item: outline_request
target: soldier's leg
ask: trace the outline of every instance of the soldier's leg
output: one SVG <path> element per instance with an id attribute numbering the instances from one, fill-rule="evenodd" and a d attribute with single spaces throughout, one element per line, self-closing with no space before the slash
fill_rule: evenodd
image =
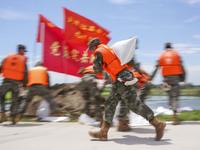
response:
<path id="1" fill-rule="evenodd" d="M 139 97 L 142 102 L 144 102 L 146 98 L 149 93 L 150 89 L 150 85 L 149 87 L 147 83 L 144 83 L 144 84 L 139 91 Z"/>
<path id="2" fill-rule="evenodd" d="M 119 115 L 117 116 L 118 118 L 118 124 L 117 131 L 130 131 L 131 129 L 128 124 L 129 124 L 129 119 L 128 115 L 129 113 L 129 109 L 127 105 L 124 100 L 121 100 L 120 102 L 120 106 Z"/>
<path id="3" fill-rule="evenodd" d="M 18 103 L 17 99 L 18 101 L 19 89 L 18 84 L 12 84 L 12 102 L 10 112 L 11 110 L 11 115 L 9 115 L 13 118 L 17 116 L 16 115 L 18 111 Z M 13 123 L 15 124 L 14 121 Z"/>
<path id="4" fill-rule="evenodd" d="M 102 118 L 103 114 L 101 113 L 103 113 L 101 108 L 101 104 L 102 104 L 100 96 L 100 92 L 96 85 L 96 83 L 95 83 L 92 81 L 91 81 L 88 86 L 89 86 L 88 93 L 89 91 L 89 95 L 91 99 L 94 103 L 95 107 L 95 117 L 100 118 Z"/>
<path id="5" fill-rule="evenodd" d="M 152 110 L 144 103 L 138 99 L 136 99 L 136 92 L 133 87 L 127 87 L 126 91 L 123 95 L 123 97 L 127 103 L 130 109 L 137 114 L 140 115 L 150 122 L 155 128 L 156 132 L 156 135 L 155 140 L 159 140 L 163 137 L 164 131 L 164 129 L 166 125 L 164 122 L 157 120 L 154 116 L 154 114 Z"/>
<path id="6" fill-rule="evenodd" d="M 17 112 L 20 114 L 24 114 L 26 111 L 29 105 L 29 104 L 33 98 L 36 94 L 35 91 L 30 88 L 29 89 L 26 96 L 25 95 L 25 99 L 26 99 L 22 108 L 20 111 L 21 112 Z"/>
<path id="7" fill-rule="evenodd" d="M 45 98 L 45 101 L 46 99 L 49 103 L 50 107 L 52 111 L 52 113 L 57 114 L 55 113 L 59 113 L 59 109 L 58 105 L 54 100 L 52 95 L 50 91 L 47 87 L 43 86 L 40 86 L 39 92 L 37 89 L 38 93 L 38 95 L 39 95 Z"/>
<path id="8" fill-rule="evenodd" d="M 1 123 L 7 120 L 5 106 L 5 96 L 8 91 L 9 91 L 9 87 L 5 85 L 7 84 L 4 83 L 3 84 L 0 88 L 0 93 L 1 107 L 1 116 L 0 123 Z"/>
<path id="9" fill-rule="evenodd" d="M 178 98 L 180 93 L 179 86 L 180 85 L 173 85 L 171 91 L 170 95 L 171 99 L 170 98 L 171 103 L 171 107 L 174 113 L 172 117 L 173 123 L 174 125 L 178 125 L 179 123 L 179 121 L 176 114 L 177 113 L 178 103 Z"/>
<path id="10" fill-rule="evenodd" d="M 116 108 L 118 101 L 119 98 L 120 100 L 120 96 L 117 92 L 117 87 L 115 83 L 112 88 L 109 96 L 106 100 L 105 103 L 105 107 L 104 122 L 101 127 L 100 131 L 96 132 L 91 132 L 90 130 L 89 135 L 95 138 L 98 138 L 103 141 L 107 141 L 107 134 L 111 125 L 113 118 Z"/>

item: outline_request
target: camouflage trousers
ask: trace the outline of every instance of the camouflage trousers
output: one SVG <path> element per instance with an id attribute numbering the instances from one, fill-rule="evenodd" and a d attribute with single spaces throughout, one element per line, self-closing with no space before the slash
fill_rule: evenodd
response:
<path id="1" fill-rule="evenodd" d="M 4 82 L 3 82 L 1 87 L 0 88 L 0 95 L 1 107 L 1 111 L 4 112 L 5 110 L 5 96 L 7 92 L 11 91 L 12 93 L 12 100 L 10 110 L 10 115 L 11 117 L 15 117 L 17 113 L 19 105 L 20 105 L 20 101 L 18 101 L 19 89 L 20 82 L 18 81 L 13 80 L 13 81 L 4 80 Z"/>
<path id="2" fill-rule="evenodd" d="M 145 99 L 149 93 L 150 91 L 150 85 L 147 84 L 149 83 L 144 83 L 140 89 L 138 91 L 138 95 L 139 99 L 143 102 L 145 101 Z"/>
<path id="3" fill-rule="evenodd" d="M 22 114 L 26 112 L 27 109 L 29 104 L 33 98 L 33 97 L 37 95 L 37 96 L 41 96 L 42 97 L 49 103 L 52 113 L 59 113 L 59 109 L 57 104 L 53 99 L 53 97 L 50 91 L 47 87 L 42 85 L 37 84 L 35 85 L 31 85 L 29 88 L 29 90 L 26 96 L 25 104 L 24 105 L 20 111 L 19 113 L 23 113 Z"/>
<path id="4" fill-rule="evenodd" d="M 178 100 L 180 93 L 180 86 L 179 88 L 180 76 L 178 75 L 172 75 L 168 76 L 164 76 L 164 82 L 165 82 L 172 87 L 171 88 L 168 92 L 167 90 L 169 97 L 169 105 L 174 112 L 176 112 L 178 107 Z"/>
<path id="5" fill-rule="evenodd" d="M 84 113 L 92 117 L 102 117 L 103 115 L 103 108 L 102 110 L 101 106 L 103 102 L 102 103 L 102 98 L 100 96 L 100 91 L 97 87 L 96 83 L 94 81 L 95 78 L 83 78 L 81 84 L 80 82 L 79 88 L 82 94 L 85 101 L 85 106 L 83 110 L 82 109 L 82 113 Z"/>
<path id="6" fill-rule="evenodd" d="M 136 93 L 136 88 L 133 86 L 125 86 L 123 82 L 116 81 L 115 83 L 114 83 L 109 96 L 106 100 L 105 103 L 105 109 L 104 122 L 109 125 L 110 124 L 112 123 L 113 118 L 118 102 L 121 101 L 121 102 L 124 106 L 123 105 L 120 111 L 124 110 L 122 111 L 124 112 L 120 112 L 121 116 L 117 116 L 122 120 L 126 120 L 127 118 L 126 116 L 129 110 L 130 110 L 139 115 L 143 117 L 147 120 L 149 121 L 153 119 L 154 118 L 154 114 L 152 110 L 144 103 L 138 99 L 136 99 L 137 94 Z"/>

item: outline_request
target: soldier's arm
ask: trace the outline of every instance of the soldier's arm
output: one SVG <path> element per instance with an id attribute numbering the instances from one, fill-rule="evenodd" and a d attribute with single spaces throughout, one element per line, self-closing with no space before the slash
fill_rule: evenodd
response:
<path id="1" fill-rule="evenodd" d="M 4 60 L 1 62 L 0 69 L 0 73 L 1 73 Z"/>
<path id="2" fill-rule="evenodd" d="M 27 64 L 25 64 L 24 78 L 23 81 L 23 85 L 25 88 L 28 82 L 28 73 Z"/>
<path id="3" fill-rule="evenodd" d="M 47 73 L 47 81 L 48 83 L 47 88 L 51 89 L 50 88 L 50 80 L 48 72 Z"/>
<path id="4" fill-rule="evenodd" d="M 94 63 L 93 67 L 94 71 L 98 73 L 102 72 L 103 68 L 102 70 L 103 62 L 103 58 L 101 54 L 102 53 L 96 53 L 95 60 L 94 58 L 93 65 Z"/>
<path id="5" fill-rule="evenodd" d="M 152 81 L 155 76 L 159 68 L 159 62 L 157 60 L 157 63 L 155 67 L 155 69 L 152 74 L 151 77 L 151 79 Z"/>

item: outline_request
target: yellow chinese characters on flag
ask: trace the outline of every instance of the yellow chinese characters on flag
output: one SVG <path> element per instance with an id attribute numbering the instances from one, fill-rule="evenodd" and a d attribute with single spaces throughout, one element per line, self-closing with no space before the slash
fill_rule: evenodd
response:
<path id="1" fill-rule="evenodd" d="M 82 67 L 86 67 L 92 64 L 93 64 L 94 56 L 88 51 L 84 51 L 88 48 L 87 47 L 75 44 L 69 43 L 67 42 L 63 49 L 63 56 L 65 61 L 64 62 L 65 69 L 67 70 L 67 74 L 76 76 L 80 76 L 77 73 L 80 68 Z"/>
<path id="2" fill-rule="evenodd" d="M 87 19 L 87 18 L 80 15 L 65 8 L 64 9 L 64 37 L 63 37 L 66 41 L 74 44 L 87 45 L 88 41 L 89 41 L 93 38 L 98 37 L 101 41 L 103 44 L 107 44 L 110 40 L 109 36 L 108 38 L 109 31 L 108 31 L 91 20 Z"/>

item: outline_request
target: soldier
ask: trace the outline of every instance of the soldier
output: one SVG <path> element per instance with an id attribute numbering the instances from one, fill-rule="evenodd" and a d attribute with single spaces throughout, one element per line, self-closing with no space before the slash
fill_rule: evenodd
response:
<path id="1" fill-rule="evenodd" d="M 0 69 L 2 74 L 4 78 L 1 88 L 0 92 L 1 106 L 2 115 L 1 118 L 0 123 L 6 121 L 5 100 L 5 95 L 8 91 L 12 91 L 12 102 L 10 111 L 11 111 L 12 124 L 16 124 L 15 119 L 18 107 L 18 101 L 17 101 L 19 93 L 19 87 L 20 87 L 22 83 L 24 87 L 26 87 L 27 81 L 27 67 L 26 63 L 27 57 L 24 56 L 25 52 L 27 52 L 25 46 L 20 44 L 18 46 L 18 54 L 8 54 L 8 56 L 3 61 Z"/>
<path id="2" fill-rule="evenodd" d="M 91 117 L 95 117 L 96 120 L 100 122 L 100 126 L 102 124 L 103 120 L 103 111 L 101 107 L 102 102 L 102 98 L 100 96 L 100 91 L 97 87 L 97 82 L 96 84 L 95 80 L 102 77 L 103 75 L 102 73 L 98 73 L 98 75 L 93 69 L 93 65 L 87 67 L 83 67 L 79 70 L 78 75 L 79 73 L 82 77 L 82 80 L 79 87 L 81 92 L 83 96 L 86 101 L 85 106 L 83 110 L 83 114 L 84 113 Z M 93 104 L 93 102 L 95 106 L 95 110 L 94 114 L 92 114 L 91 109 L 91 104 Z"/>
<path id="3" fill-rule="evenodd" d="M 133 71 L 134 76 L 139 79 L 138 84 L 138 95 L 139 99 L 143 102 L 145 101 L 147 95 L 149 94 L 151 85 L 151 77 L 147 74 L 145 70 L 140 69 L 140 64 L 139 62 L 137 63 L 136 64 L 140 71 L 140 73 L 136 70 Z"/>
<path id="4" fill-rule="evenodd" d="M 89 132 L 89 135 L 95 138 L 98 138 L 103 141 L 107 141 L 107 134 L 112 122 L 115 111 L 117 105 L 119 100 L 125 101 L 125 103 L 129 109 L 145 118 L 146 119 L 155 127 L 156 131 L 156 135 L 155 140 L 159 140 L 163 137 L 164 129 L 166 125 L 165 123 L 156 119 L 152 110 L 146 105 L 140 101 L 136 101 L 136 90 L 134 86 L 131 86 L 137 82 L 137 81 L 133 75 L 128 69 L 128 65 L 126 64 L 122 66 L 121 65 L 120 61 L 114 53 L 114 51 L 109 47 L 107 45 L 101 44 L 99 38 L 94 38 L 88 42 L 88 50 L 91 50 L 92 54 L 93 52 L 95 56 L 94 63 L 93 61 L 94 65 L 93 67 L 95 72 L 100 73 L 104 69 L 111 77 L 114 81 L 109 97 L 106 99 L 105 104 L 105 108 L 104 121 L 99 132 Z"/>
<path id="5" fill-rule="evenodd" d="M 180 91 L 179 82 L 181 82 L 185 81 L 185 72 L 184 67 L 183 67 L 181 58 L 178 53 L 178 52 L 172 49 L 171 44 L 172 43 L 166 43 L 165 46 L 165 51 L 161 53 L 161 55 L 160 56 L 154 72 L 153 75 L 154 76 L 160 66 L 162 69 L 162 75 L 164 78 L 164 82 L 167 87 L 169 87 L 168 92 L 167 90 L 169 97 L 169 104 L 174 113 L 172 117 L 173 123 L 175 125 L 179 124 L 179 121 L 176 115 L 177 111 L 178 103 L 178 99 Z"/>
<path id="6" fill-rule="evenodd" d="M 35 67 L 28 71 L 28 82 L 27 87 L 28 85 L 28 91 L 26 96 L 26 100 L 24 105 L 22 109 L 17 115 L 15 121 L 17 122 L 22 118 L 24 113 L 25 113 L 27 108 L 28 108 L 29 103 L 30 103 L 34 96 L 39 95 L 37 96 L 42 96 L 43 98 L 49 102 L 52 113 L 56 116 L 62 116 L 62 115 L 59 111 L 58 105 L 56 103 L 53 99 L 53 97 L 50 91 L 50 87 L 49 76 L 47 70 L 48 69 L 44 67 L 42 62 L 40 61 L 36 63 Z"/>

